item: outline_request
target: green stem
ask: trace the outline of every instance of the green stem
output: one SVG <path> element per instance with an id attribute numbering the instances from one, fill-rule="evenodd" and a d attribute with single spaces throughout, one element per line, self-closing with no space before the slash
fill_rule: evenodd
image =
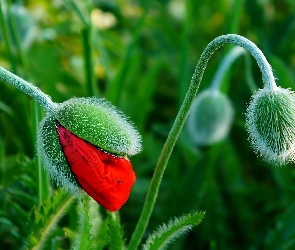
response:
<path id="1" fill-rule="evenodd" d="M 134 32 L 130 43 L 126 50 L 126 52 L 122 61 L 122 65 L 115 79 L 110 86 L 109 90 L 108 91 L 107 99 L 115 105 L 118 105 L 119 101 L 120 92 L 122 91 L 124 81 L 127 75 L 128 67 L 129 67 L 130 59 L 140 36 L 140 33 L 143 27 L 144 22 L 148 13 L 149 7 L 151 3 L 154 0 L 148 0 L 145 2 L 145 6 L 144 11 L 137 24 L 135 32 Z"/>
<path id="2" fill-rule="evenodd" d="M 181 130 L 184 124 L 198 89 L 208 62 L 213 53 L 219 48 L 225 44 L 232 43 L 240 46 L 246 49 L 255 58 L 262 73 L 265 87 L 271 90 L 277 87 L 272 73 L 271 68 L 265 57 L 255 44 L 241 36 L 233 34 L 220 36 L 210 42 L 203 52 L 199 60 L 192 78 L 190 86 L 183 103 L 173 125 L 160 155 L 149 188 L 141 215 L 138 222 L 129 244 L 129 250 L 136 250 L 140 242 L 148 224 L 155 202 L 157 197 L 160 184 L 168 161 Z"/>
<path id="3" fill-rule="evenodd" d="M 84 65 L 85 77 L 89 96 L 95 96 L 97 91 L 96 91 L 94 74 L 93 67 L 92 48 L 92 38 L 91 40 L 92 34 L 92 28 L 91 23 L 84 28 L 82 30 L 82 41 L 83 45 L 84 61 Z"/>
<path id="4" fill-rule="evenodd" d="M 178 107 L 180 108 L 188 87 L 188 69 L 189 59 L 188 61 L 189 55 L 189 26 L 191 22 L 190 19 L 190 0 L 186 1 L 185 10 L 186 11 L 182 32 L 183 30 L 182 35 L 180 59 L 180 64 L 179 69 L 180 69 L 179 73 L 178 88 Z"/>
<path id="5" fill-rule="evenodd" d="M 50 97 L 42 92 L 40 89 L 34 86 L 30 83 L 26 81 L 14 74 L 6 70 L 2 67 L 0 67 L 0 79 L 4 80 L 5 82 L 9 83 L 30 96 L 40 103 L 47 112 L 53 112 L 57 108 L 57 104 L 52 102 Z"/>
<path id="6" fill-rule="evenodd" d="M 42 163 L 40 157 L 39 158 L 40 154 L 38 147 L 35 147 L 35 163 L 37 175 L 38 191 L 38 204 L 41 205 L 50 195 L 50 186 L 51 188 L 49 176 L 48 174 L 42 166 Z M 36 101 L 32 100 L 31 103 L 31 107 L 33 123 L 33 133 L 34 141 L 38 141 L 37 140 L 38 129 L 39 123 L 42 119 L 44 115 L 44 111 Z"/>
<path id="7" fill-rule="evenodd" d="M 235 0 L 233 3 L 232 15 L 233 14 L 231 17 L 230 28 L 230 32 L 233 33 L 238 32 L 239 24 L 241 19 L 240 17 L 242 12 L 242 8 L 244 3 L 244 0 Z"/>
<path id="8" fill-rule="evenodd" d="M 22 75 L 25 79 L 26 77 L 26 72 L 25 67 L 26 69 L 26 63 L 25 58 L 21 44 L 19 32 L 19 29 L 17 25 L 15 17 L 12 12 L 11 9 L 11 2 L 12 1 L 8 0 L 9 6 L 7 7 L 8 11 L 7 10 L 8 16 L 9 21 L 10 19 L 11 27 L 11 32 L 15 42 L 16 48 L 17 53 L 19 58 L 20 63 L 23 69 L 23 73 Z"/>
<path id="9" fill-rule="evenodd" d="M 9 55 L 11 65 L 11 69 L 16 73 L 17 73 L 17 69 L 16 64 L 12 51 L 10 44 L 11 44 L 11 40 L 10 35 L 8 30 L 8 26 L 4 16 L 4 3 L 6 2 L 1 0 L 0 3 L 0 23 L 2 31 L 2 34 L 4 37 L 5 44 Z"/>
<path id="10" fill-rule="evenodd" d="M 229 29 L 229 33 L 233 34 L 235 33 L 239 33 L 239 29 L 242 11 L 244 4 L 244 0 L 236 0 L 231 2 L 231 7 L 232 9 L 231 14 L 229 17 L 229 22 L 230 24 Z M 225 75 L 222 85 L 222 92 L 227 93 L 228 93 L 229 89 L 229 86 L 230 72 Z M 225 50 L 225 54 L 227 54 L 230 50 L 233 47 L 231 46 L 227 46 L 227 47 Z"/>
<path id="11" fill-rule="evenodd" d="M 109 231 L 108 229 L 109 239 L 109 249 L 112 250 L 123 250 L 124 248 L 124 243 L 122 229 L 120 225 L 120 217 L 118 212 L 111 212 L 107 211 L 108 217 Z"/>
<path id="12" fill-rule="evenodd" d="M 236 46 L 237 47 L 233 47 L 230 51 L 224 58 L 221 63 L 216 73 L 215 74 L 210 87 L 212 91 L 216 90 L 219 90 L 220 88 L 220 84 L 221 84 L 224 77 L 230 67 L 233 63 L 238 57 L 246 52 L 243 48 Z"/>
<path id="13" fill-rule="evenodd" d="M 82 23 L 86 26 L 88 26 L 89 22 L 89 18 L 85 16 L 85 14 L 81 10 L 77 4 L 76 1 L 72 0 L 63 0 L 63 2 L 65 5 L 67 7 L 76 14 L 76 15 Z M 81 5 L 81 2 L 80 3 Z"/>
<path id="14" fill-rule="evenodd" d="M 252 73 L 251 68 L 251 59 L 248 53 L 244 53 L 247 51 L 242 48 L 237 46 L 234 46 L 230 51 L 224 58 L 221 63 L 216 73 L 215 74 L 210 86 L 211 91 L 213 92 L 220 89 L 220 86 L 223 82 L 224 84 L 223 80 L 229 69 L 233 63 L 233 62 L 242 55 L 246 56 L 245 57 L 245 72 L 246 80 L 250 90 L 252 93 L 256 91 L 257 87 L 254 82 Z"/>
<path id="15" fill-rule="evenodd" d="M 99 54 L 101 63 L 105 69 L 106 79 L 106 85 L 108 85 L 110 81 L 111 70 L 110 63 L 109 55 L 108 54 L 102 40 L 99 29 L 93 29 L 93 31 L 94 39 L 93 37 L 94 47 Z"/>

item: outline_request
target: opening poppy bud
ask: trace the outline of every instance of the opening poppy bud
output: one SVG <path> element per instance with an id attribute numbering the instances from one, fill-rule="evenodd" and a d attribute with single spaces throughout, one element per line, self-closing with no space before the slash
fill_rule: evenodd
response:
<path id="1" fill-rule="evenodd" d="M 61 146 L 69 165 L 69 166 L 77 181 L 80 184 L 84 191 L 105 208 L 111 211 L 117 211 L 127 200 L 132 187 L 135 181 L 135 175 L 130 162 L 126 157 L 120 157 L 107 153 L 88 142 L 76 136 L 62 126 L 57 121 L 57 129 Z"/>
<path id="2" fill-rule="evenodd" d="M 273 90 L 263 89 L 258 90 L 253 96 L 246 112 L 246 125 L 249 135 L 249 139 L 254 150 L 258 154 L 265 160 L 276 165 L 284 165 L 290 161 L 294 161 L 295 141 L 295 95 L 292 91 L 278 87 Z"/>
<path id="3" fill-rule="evenodd" d="M 59 105 L 54 114 L 49 114 L 44 118 L 40 124 L 38 136 L 38 146 L 43 163 L 48 170 L 53 180 L 60 186 L 65 186 L 70 192 L 80 196 L 80 187 L 102 206 L 111 211 L 117 211 L 127 201 L 132 187 L 135 181 L 135 175 L 130 162 L 125 155 L 129 154 L 135 154 L 141 149 L 140 140 L 140 136 L 136 129 L 129 123 L 127 119 L 110 104 L 104 100 L 99 100 L 95 98 L 74 98 Z"/>
<path id="4" fill-rule="evenodd" d="M 212 90 L 210 89 L 203 91 L 198 95 L 197 95 L 192 105 L 192 107 L 187 120 L 188 131 L 194 143 L 198 145 L 209 145 L 224 139 L 228 135 L 230 127 L 232 123 L 233 117 L 233 109 L 231 104 L 228 98 L 222 93 L 218 90 Z"/>

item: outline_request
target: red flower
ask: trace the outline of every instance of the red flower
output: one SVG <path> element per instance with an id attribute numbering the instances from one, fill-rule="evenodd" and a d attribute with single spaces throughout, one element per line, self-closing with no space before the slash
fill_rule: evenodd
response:
<path id="1" fill-rule="evenodd" d="M 80 138 L 69 131 L 67 129 L 57 122 L 57 130 L 60 143 L 64 154 L 68 162 L 70 168 L 74 176 L 84 191 L 102 206 L 112 212 L 118 210 L 127 200 L 136 177 L 131 164 L 127 158 L 115 155 L 105 152 L 92 144 Z"/>

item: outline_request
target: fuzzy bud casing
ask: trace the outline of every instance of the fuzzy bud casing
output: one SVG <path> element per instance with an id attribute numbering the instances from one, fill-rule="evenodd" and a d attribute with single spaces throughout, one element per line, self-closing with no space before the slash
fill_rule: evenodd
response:
<path id="1" fill-rule="evenodd" d="M 127 156 L 135 154 L 139 152 L 141 148 L 141 139 L 139 134 L 125 116 L 109 103 L 103 99 L 91 98 L 73 98 L 63 103 L 59 104 L 55 111 L 47 114 L 40 124 L 38 135 L 38 149 L 40 153 L 41 160 L 50 173 L 52 179 L 60 186 L 64 186 L 69 192 L 74 194 L 79 197 L 81 194 L 81 188 L 89 195 L 101 205 L 110 211 L 117 211 L 127 201 L 136 177 L 131 164 Z"/>
<path id="2" fill-rule="evenodd" d="M 92 98 L 72 98 L 60 104 L 56 112 L 55 116 L 61 125 L 79 137 L 108 152 L 123 155 L 134 155 L 141 151 L 141 137 L 137 131 L 123 114 L 112 105 L 104 99 Z"/>
<path id="3" fill-rule="evenodd" d="M 286 164 L 290 161 L 294 161 L 295 143 L 295 95 L 292 91 L 278 87 L 273 90 L 263 89 L 258 90 L 253 96 L 246 112 L 246 125 L 249 136 L 249 140 L 254 151 L 262 157 L 266 161 L 278 165 L 282 165 Z"/>

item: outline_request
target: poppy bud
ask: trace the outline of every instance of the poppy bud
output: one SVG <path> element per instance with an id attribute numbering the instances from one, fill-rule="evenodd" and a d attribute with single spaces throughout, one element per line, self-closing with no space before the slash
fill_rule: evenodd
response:
<path id="1" fill-rule="evenodd" d="M 130 162 L 125 155 L 133 155 L 137 153 L 141 150 L 140 135 L 130 123 L 125 116 L 109 103 L 103 99 L 91 98 L 73 98 L 63 103 L 59 104 L 53 114 L 48 114 L 40 124 L 39 131 L 38 146 L 41 152 L 41 158 L 47 168 L 53 180 L 59 185 L 65 186 L 73 193 L 78 193 L 80 187 L 101 205 L 111 211 L 117 211 L 127 200 L 132 187 L 135 181 L 135 175 Z"/>
<path id="2" fill-rule="evenodd" d="M 292 91 L 278 87 L 277 87 L 272 90 L 266 88 L 258 90 L 253 96 L 246 112 L 246 125 L 249 135 L 249 139 L 254 150 L 258 154 L 266 161 L 279 165 L 284 165 L 290 161 L 294 161 L 295 143 L 295 95 Z"/>
<path id="3" fill-rule="evenodd" d="M 218 90 L 213 90 L 209 89 L 204 91 L 197 95 L 192 105 L 190 113 L 187 122 L 189 132 L 194 143 L 198 145 L 209 145 L 219 141 L 225 138 L 228 134 L 233 118 L 233 109 L 231 104 L 227 97 L 222 93 Z"/>

